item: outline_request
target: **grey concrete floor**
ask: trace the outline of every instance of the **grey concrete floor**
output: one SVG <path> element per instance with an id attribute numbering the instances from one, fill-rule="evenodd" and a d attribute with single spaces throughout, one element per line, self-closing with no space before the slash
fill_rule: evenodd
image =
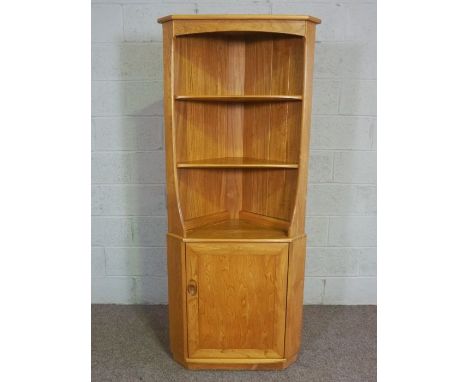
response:
<path id="1" fill-rule="evenodd" d="M 96 382 L 107 381 L 139 381 L 201 381 L 205 382 L 238 381 L 284 381 L 333 382 L 337 381 L 356 382 L 376 381 L 376 306 L 305 306 L 302 342 L 302 349 L 296 362 L 284 371 L 188 371 L 172 360 L 169 352 L 167 306 L 157 305 L 92 305 L 92 380 Z"/>

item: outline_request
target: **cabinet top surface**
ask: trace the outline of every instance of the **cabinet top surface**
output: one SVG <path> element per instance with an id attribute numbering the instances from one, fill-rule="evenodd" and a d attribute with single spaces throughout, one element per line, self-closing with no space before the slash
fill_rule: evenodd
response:
<path id="1" fill-rule="evenodd" d="M 189 14 L 187 15 L 169 15 L 162 17 L 157 20 L 160 23 L 164 23 L 168 21 L 175 20 L 243 20 L 290 20 L 309 21 L 317 24 L 321 24 L 321 20 L 315 17 L 306 15 L 278 15 L 264 14 L 266 15 L 258 14 L 195 14 Z"/>

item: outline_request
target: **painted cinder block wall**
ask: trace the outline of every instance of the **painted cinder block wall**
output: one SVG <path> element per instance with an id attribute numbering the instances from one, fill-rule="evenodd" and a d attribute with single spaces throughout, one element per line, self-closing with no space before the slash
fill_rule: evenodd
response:
<path id="1" fill-rule="evenodd" d="M 92 303 L 150 304 L 167 302 L 167 283 L 165 253 L 166 216 L 165 205 L 165 180 L 163 136 L 162 32 L 156 18 L 167 14 L 218 13 L 310 14 L 322 18 L 322 24 L 318 26 L 314 77 L 313 111 L 307 222 L 308 242 L 305 287 L 305 304 L 376 304 L 376 2 L 355 0 L 335 1 L 207 1 L 93 0 L 92 7 Z"/>

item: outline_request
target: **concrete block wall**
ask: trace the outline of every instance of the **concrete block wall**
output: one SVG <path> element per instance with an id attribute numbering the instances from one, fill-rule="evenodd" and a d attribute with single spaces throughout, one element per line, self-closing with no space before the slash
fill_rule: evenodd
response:
<path id="1" fill-rule="evenodd" d="M 245 1 L 181 0 L 92 0 L 92 303 L 150 304 L 167 302 L 167 285 L 165 251 L 166 215 L 162 108 L 163 90 L 161 26 L 155 22 L 156 18 L 167 14 L 222 13 L 310 14 L 323 19 L 317 34 L 310 169 L 307 217 L 308 240 L 305 289 L 305 304 L 376 304 L 376 1 L 348 0 L 295 1 L 265 0 Z"/>

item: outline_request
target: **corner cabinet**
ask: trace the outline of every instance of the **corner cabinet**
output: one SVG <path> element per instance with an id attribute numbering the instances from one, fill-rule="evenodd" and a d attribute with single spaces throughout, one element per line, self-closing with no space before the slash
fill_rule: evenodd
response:
<path id="1" fill-rule="evenodd" d="M 315 29 L 320 20 L 309 16 L 253 15 L 172 15 L 157 20 L 163 24 L 164 58 L 164 99 L 168 224 L 167 247 L 169 295 L 170 346 L 175 360 L 190 369 L 283 369 L 295 361 L 300 347 L 302 315 L 306 237 L 304 233 L 308 162 L 310 116 Z"/>

